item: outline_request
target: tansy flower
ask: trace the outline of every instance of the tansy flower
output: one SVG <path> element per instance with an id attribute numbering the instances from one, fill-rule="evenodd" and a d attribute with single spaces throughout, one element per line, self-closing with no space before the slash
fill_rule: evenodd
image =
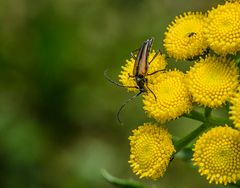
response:
<path id="1" fill-rule="evenodd" d="M 232 60 L 224 58 L 212 56 L 208 56 L 204 59 L 200 59 L 200 61 L 196 63 L 193 67 L 191 67 L 187 74 L 186 79 L 186 85 L 191 93 L 193 98 L 193 101 L 208 107 L 215 108 L 220 106 L 224 103 L 231 97 L 235 90 L 238 84 L 238 69 L 236 65 L 235 60 Z"/>
<path id="2" fill-rule="evenodd" d="M 230 107 L 230 112 L 229 110 L 230 117 L 231 121 L 232 119 L 235 126 L 236 127 L 239 129 L 240 129 L 240 88 L 239 86 L 238 90 L 231 99 L 230 101 L 232 105 Z"/>
<path id="3" fill-rule="evenodd" d="M 193 158 L 194 165 L 198 166 L 199 170 L 198 170 L 200 174 L 206 176 L 210 183 L 222 184 L 226 185 L 228 183 L 236 183 L 240 178 L 240 131 L 234 129 L 229 127 L 216 127 L 205 133 L 198 139 L 195 145 L 194 151 Z"/>
<path id="4" fill-rule="evenodd" d="M 158 121 L 162 123 L 168 120 L 171 120 L 176 118 L 184 113 L 189 112 L 191 108 L 191 100 L 190 95 L 188 91 L 183 82 L 184 78 L 184 73 L 176 70 L 175 71 L 171 71 L 161 74 L 155 79 L 154 79 L 152 84 L 149 85 L 149 87 L 155 95 L 157 99 L 155 99 L 154 95 L 150 92 L 143 94 L 144 99 L 143 101 L 144 105 L 144 109 L 149 116 L 154 118 Z"/>
<path id="5" fill-rule="evenodd" d="M 130 158 L 129 163 L 132 168 L 133 172 L 141 178 L 146 177 L 154 180 L 162 176 L 166 170 L 170 161 L 172 155 L 175 151 L 172 141 L 172 137 L 165 128 L 161 127 L 148 123 L 144 123 L 144 125 L 138 127 L 138 129 L 133 130 L 133 135 L 129 137 L 131 150 Z"/>
<path id="6" fill-rule="evenodd" d="M 192 12 L 187 12 L 189 13 L 184 13 L 184 16 L 180 15 L 180 16 L 175 18 L 174 22 L 172 22 L 172 24 L 168 26 L 167 31 L 165 33 L 164 46 L 169 56 L 174 58 L 178 60 L 182 60 L 191 58 L 195 56 L 201 55 L 203 52 L 207 47 L 206 43 L 203 36 L 203 28 L 206 17 L 206 16 L 201 13 L 197 12 L 196 13 Z"/>
<path id="7" fill-rule="evenodd" d="M 121 71 L 119 76 L 120 80 L 119 81 L 125 86 L 137 86 L 136 83 L 135 78 L 133 74 L 135 60 L 132 57 L 130 60 L 126 60 L 126 62 L 125 66 L 122 66 L 122 71 Z M 148 74 L 150 74 L 156 71 L 165 69 L 167 63 L 165 59 L 165 55 L 159 53 L 151 63 L 149 66 L 148 70 Z M 154 79 L 160 72 L 155 74 L 147 76 L 146 77 L 150 83 L 152 79 Z M 149 60 L 150 62 L 153 58 L 156 52 L 153 50 L 149 55 L 148 61 Z M 129 91 L 137 91 L 137 89 L 133 88 L 128 88 Z"/>
<path id="8" fill-rule="evenodd" d="M 213 49 L 216 53 L 224 55 L 229 54 L 229 53 L 234 54 L 238 51 L 240 50 L 240 7 L 239 0 L 238 2 L 232 3 L 226 2 L 226 4 L 224 5 L 219 5 L 215 10 L 214 8 L 210 11 L 209 12 L 207 20 L 204 28 L 204 34 L 209 45 L 211 49 Z"/>

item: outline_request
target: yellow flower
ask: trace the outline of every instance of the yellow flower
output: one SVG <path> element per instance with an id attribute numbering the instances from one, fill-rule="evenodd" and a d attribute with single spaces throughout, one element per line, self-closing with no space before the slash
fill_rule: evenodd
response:
<path id="1" fill-rule="evenodd" d="M 210 11 L 205 25 L 204 34 L 209 45 L 211 49 L 213 49 L 216 53 L 224 55 L 229 54 L 234 54 L 238 51 L 240 50 L 240 6 L 239 2 L 232 3 L 226 2 L 226 4 L 224 5 L 219 5 L 215 10 L 214 8 Z"/>
<path id="2" fill-rule="evenodd" d="M 206 17 L 206 16 L 201 13 L 197 12 L 196 13 L 192 12 L 187 12 L 189 13 L 184 13 L 184 16 L 180 15 L 180 16 L 175 18 L 174 22 L 172 22 L 172 24 L 168 26 L 167 30 L 169 31 L 165 32 L 164 46 L 169 56 L 174 58 L 178 60 L 182 60 L 191 58 L 195 56 L 201 55 L 203 52 L 207 47 L 206 43 L 203 36 L 203 28 Z"/>
<path id="3" fill-rule="evenodd" d="M 229 112 L 231 121 L 232 119 L 233 121 L 233 122 L 236 128 L 240 129 L 240 87 L 238 87 L 238 90 L 231 99 L 230 101 L 232 105 L 230 106 L 230 110 Z"/>
<path id="4" fill-rule="evenodd" d="M 175 151 L 172 141 L 172 137 L 165 128 L 156 126 L 156 125 L 149 123 L 144 123 L 144 125 L 138 127 L 138 129 L 133 130 L 133 135 L 129 137 L 131 150 L 130 158 L 129 163 L 132 168 L 133 172 L 141 178 L 145 177 L 156 180 L 155 179 L 159 178 L 163 175 L 167 168 L 170 161 L 172 155 Z"/>
<path id="5" fill-rule="evenodd" d="M 200 175 L 206 175 L 207 179 L 211 183 L 213 182 L 217 184 L 222 184 L 226 185 L 228 183 L 236 183 L 236 181 L 240 179 L 240 131 L 233 129 L 229 127 L 216 127 L 205 133 L 198 139 L 195 145 L 193 157 L 194 165 L 198 166 Z"/>
<path id="6" fill-rule="evenodd" d="M 125 66 L 122 66 L 122 71 L 121 71 L 119 76 L 120 80 L 119 81 L 125 86 L 137 86 L 136 83 L 133 73 L 134 65 L 135 61 L 132 57 L 130 60 L 126 60 L 126 62 Z M 148 70 L 148 74 L 150 74 L 156 71 L 165 69 L 167 63 L 165 59 L 165 55 L 159 53 L 149 66 Z M 150 84 L 152 78 L 153 80 L 160 72 L 155 74 L 147 76 L 146 77 L 148 80 Z M 149 55 L 149 56 L 148 60 L 151 61 L 154 56 L 156 52 L 153 50 Z M 133 88 L 128 88 L 128 91 L 137 91 L 137 89 Z"/>
<path id="7" fill-rule="evenodd" d="M 143 95 L 144 99 L 143 101 L 144 105 L 144 109 L 149 116 L 154 118 L 158 121 L 162 123 L 168 120 L 171 120 L 176 118 L 184 113 L 189 112 L 191 108 L 191 99 L 189 93 L 186 88 L 184 82 L 184 73 L 176 70 L 174 71 L 170 71 L 162 74 L 157 77 L 149 87 L 153 92 L 156 96 L 156 100 L 153 94 L 149 92 Z"/>
<path id="8" fill-rule="evenodd" d="M 208 56 L 204 59 L 200 59 L 200 61 L 196 63 L 193 67 L 191 67 L 187 74 L 186 79 L 186 84 L 193 97 L 193 101 L 198 103 L 212 108 L 216 108 L 220 106 L 224 103 L 231 97 L 235 90 L 238 84 L 238 69 L 234 60 L 213 56 Z"/>

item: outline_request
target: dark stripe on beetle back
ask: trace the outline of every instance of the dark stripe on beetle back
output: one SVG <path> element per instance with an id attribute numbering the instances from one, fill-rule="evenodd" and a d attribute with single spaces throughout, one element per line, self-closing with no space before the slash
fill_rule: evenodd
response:
<path id="1" fill-rule="evenodd" d="M 145 76 L 147 72 L 148 68 L 148 56 L 151 49 L 153 40 L 151 39 L 149 39 L 143 43 L 139 50 L 137 57 L 135 61 L 133 75 L 136 77 L 140 75 Z"/>

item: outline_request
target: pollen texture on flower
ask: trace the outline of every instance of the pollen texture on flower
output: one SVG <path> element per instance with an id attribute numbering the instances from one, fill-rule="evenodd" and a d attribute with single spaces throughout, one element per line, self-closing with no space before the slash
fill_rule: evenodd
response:
<path id="1" fill-rule="evenodd" d="M 236 181 L 240 179 L 240 131 L 234 129 L 226 126 L 227 127 L 219 127 L 213 128 L 209 131 L 203 134 L 197 141 L 195 145 L 194 151 L 193 158 L 194 165 L 198 166 L 199 172 L 202 176 L 206 176 L 207 180 L 211 183 L 221 184 L 236 183 Z"/>
<path id="2" fill-rule="evenodd" d="M 230 119 L 234 121 L 233 122 L 236 128 L 240 129 L 240 88 L 239 86 L 238 90 L 231 99 L 230 101 L 231 103 L 229 114 L 230 114 Z"/>
<path id="3" fill-rule="evenodd" d="M 133 74 L 134 67 L 135 61 L 132 57 L 130 60 L 126 60 L 126 63 L 123 67 L 122 65 L 122 70 L 119 75 L 120 80 L 119 81 L 125 86 L 137 86 L 136 83 L 135 78 Z M 156 71 L 160 70 L 164 70 L 167 64 L 166 60 L 165 59 L 165 55 L 159 53 L 151 63 L 148 68 L 148 72 L 146 73 L 150 74 Z M 153 79 L 159 74 L 162 72 L 160 72 L 155 74 L 147 76 L 149 83 Z M 148 61 L 151 61 L 153 58 L 156 52 L 154 50 L 149 54 Z M 132 88 L 128 88 L 129 91 L 137 91 L 137 89 Z"/>
<path id="4" fill-rule="evenodd" d="M 204 58 L 206 59 L 202 59 L 198 62 L 192 67 L 190 69 L 187 74 L 185 81 L 186 81 L 186 85 L 191 93 L 193 98 L 193 102 L 197 102 L 199 104 L 213 108 L 219 107 L 229 99 L 233 94 L 238 84 L 238 69 L 236 65 L 235 60 L 232 60 L 224 58 L 212 56 L 208 56 Z"/>
<path id="5" fill-rule="evenodd" d="M 146 123 L 142 126 L 139 126 L 138 129 L 133 130 L 133 135 L 129 137 L 131 150 L 130 158 L 129 163 L 132 169 L 135 174 L 142 178 L 147 177 L 145 178 L 156 179 L 162 177 L 166 170 L 170 161 L 172 155 L 175 151 L 172 141 L 172 137 L 165 128 L 156 126 L 155 124 Z"/>
<path id="6" fill-rule="evenodd" d="M 229 54 L 234 54 L 238 51 L 240 50 L 240 6 L 239 2 L 236 2 L 232 3 L 226 2 L 226 4 L 224 5 L 219 5 L 215 10 L 214 8 L 210 11 L 209 12 L 204 31 L 204 35 L 206 38 L 207 42 L 211 49 L 213 49 L 216 53 L 224 55 Z"/>
<path id="7" fill-rule="evenodd" d="M 168 27 L 166 32 L 165 33 L 164 46 L 169 56 L 174 58 L 178 60 L 182 60 L 191 58 L 195 56 L 201 55 L 203 52 L 207 47 L 207 45 L 204 39 L 203 30 L 204 24 L 206 17 L 206 16 L 201 13 L 195 12 L 197 13 L 190 12 L 175 18 L 177 19 L 175 19 Z"/>
<path id="8" fill-rule="evenodd" d="M 149 116 L 153 118 L 162 123 L 168 120 L 171 120 L 176 118 L 184 113 L 189 112 L 192 106 L 191 101 L 190 95 L 184 83 L 184 73 L 176 70 L 174 71 L 170 71 L 162 74 L 157 77 L 153 82 L 153 84 L 149 84 L 149 88 L 151 89 L 153 93 L 150 92 L 143 95 L 144 99 L 143 100 L 144 105 L 144 109 Z M 156 99 L 153 94 L 154 93 L 156 97 Z"/>

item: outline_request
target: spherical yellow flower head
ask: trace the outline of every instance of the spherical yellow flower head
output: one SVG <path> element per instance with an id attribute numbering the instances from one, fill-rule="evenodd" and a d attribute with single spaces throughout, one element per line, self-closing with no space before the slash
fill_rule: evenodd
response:
<path id="1" fill-rule="evenodd" d="M 132 168 L 133 172 L 141 178 L 145 177 L 156 180 L 155 179 L 159 178 L 163 175 L 167 168 L 170 161 L 172 155 L 175 151 L 172 141 L 172 137 L 171 136 L 166 129 L 162 127 L 158 127 L 149 123 L 145 123 L 143 126 L 139 126 L 138 129 L 133 130 L 133 135 L 129 137 L 131 150 L 130 158 L 129 163 Z"/>
<path id="2" fill-rule="evenodd" d="M 231 60 L 224 58 L 212 56 L 208 56 L 204 58 L 206 59 L 202 59 L 192 67 L 190 69 L 187 74 L 185 81 L 186 81 L 186 85 L 191 93 L 193 98 L 193 102 L 197 102 L 198 104 L 214 108 L 221 106 L 224 103 L 232 96 L 238 84 L 238 69 L 234 60 Z"/>
<path id="3" fill-rule="evenodd" d="M 205 25 L 204 34 L 208 43 L 208 44 L 212 50 L 213 49 L 216 53 L 224 55 L 229 54 L 234 54 L 238 51 L 240 50 L 240 5 L 238 2 L 232 3 L 226 2 L 226 4 L 224 5 L 219 5 L 215 10 L 214 8 L 210 11 L 209 12 L 207 20 Z"/>
<path id="4" fill-rule="evenodd" d="M 230 101 L 232 105 L 230 106 L 230 110 L 229 112 L 231 121 L 232 119 L 233 121 L 233 122 L 236 128 L 240 129 L 240 88 L 239 86 L 238 90 L 231 99 Z"/>
<path id="5" fill-rule="evenodd" d="M 233 129 L 229 127 L 216 127 L 205 133 L 198 139 L 195 145 L 193 157 L 194 165 L 199 166 L 199 173 L 203 176 L 205 174 L 210 183 L 215 182 L 213 183 L 219 184 L 236 183 L 236 181 L 240 179 L 240 131 Z"/>
<path id="6" fill-rule="evenodd" d="M 162 123 L 168 120 L 171 120 L 176 118 L 184 113 L 189 112 L 191 108 L 191 100 L 190 95 L 184 83 L 184 73 L 176 70 L 175 71 L 171 71 L 164 73 L 160 75 L 154 80 L 152 84 L 149 84 L 149 87 L 155 95 L 157 99 L 155 99 L 154 95 L 150 92 L 144 94 L 143 97 L 144 109 L 149 116 L 154 118 L 158 121 Z"/>
<path id="7" fill-rule="evenodd" d="M 172 24 L 168 26 L 167 30 L 169 31 L 165 32 L 164 46 L 169 56 L 174 58 L 178 60 L 182 60 L 191 58 L 195 56 L 201 55 L 203 52 L 207 47 L 207 45 L 204 39 L 203 34 L 203 28 L 206 17 L 206 16 L 201 13 L 195 12 L 197 13 L 190 12 L 188 13 L 184 13 L 184 16 L 180 16 L 176 18 Z"/>
<path id="8" fill-rule="evenodd" d="M 130 60 L 126 60 L 126 64 L 123 66 L 122 67 L 122 71 L 121 71 L 119 76 L 120 80 L 119 81 L 125 86 L 137 86 L 133 73 L 135 61 L 132 57 Z M 150 74 L 156 71 L 165 69 L 165 68 L 167 64 L 165 57 L 165 55 L 159 53 L 151 63 L 149 66 L 148 70 L 148 74 Z M 149 82 L 150 84 L 151 80 L 155 78 L 160 72 L 155 74 L 147 76 Z M 151 61 L 154 56 L 156 53 L 153 49 L 152 51 L 149 55 L 148 61 Z M 132 88 L 128 88 L 129 91 L 137 91 L 137 89 Z"/>

